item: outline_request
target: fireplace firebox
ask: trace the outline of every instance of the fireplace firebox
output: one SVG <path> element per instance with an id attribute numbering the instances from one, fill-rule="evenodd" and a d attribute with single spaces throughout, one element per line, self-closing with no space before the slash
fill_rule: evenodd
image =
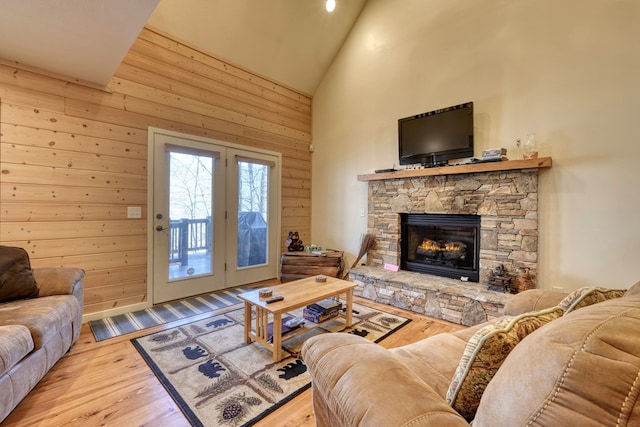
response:
<path id="1" fill-rule="evenodd" d="M 480 215 L 434 214 L 417 214 L 401 213 L 401 268 L 405 270 L 477 282 L 479 281 Z"/>

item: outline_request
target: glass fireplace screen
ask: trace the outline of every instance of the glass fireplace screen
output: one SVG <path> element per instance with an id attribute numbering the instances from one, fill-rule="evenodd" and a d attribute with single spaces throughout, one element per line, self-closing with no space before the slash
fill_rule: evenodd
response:
<path id="1" fill-rule="evenodd" d="M 402 218 L 401 251 L 401 269 L 473 281 L 478 281 L 479 244 L 480 230 L 480 217 L 476 215 L 407 214 L 401 214 Z"/>

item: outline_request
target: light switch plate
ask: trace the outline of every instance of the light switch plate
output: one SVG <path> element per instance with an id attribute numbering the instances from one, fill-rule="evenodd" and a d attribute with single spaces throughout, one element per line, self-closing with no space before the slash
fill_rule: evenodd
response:
<path id="1" fill-rule="evenodd" d="M 138 219 L 142 218 L 142 208 L 140 207 L 127 207 L 127 218 L 130 219 Z"/>

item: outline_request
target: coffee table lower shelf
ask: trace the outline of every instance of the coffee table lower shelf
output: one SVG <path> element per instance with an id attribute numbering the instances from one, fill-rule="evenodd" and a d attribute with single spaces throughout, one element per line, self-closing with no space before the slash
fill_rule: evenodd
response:
<path id="1" fill-rule="evenodd" d="M 283 340 L 290 339 L 314 328 L 336 319 L 335 317 L 309 327 L 304 327 L 293 331 L 283 338 L 282 331 L 282 314 L 298 309 L 327 298 L 345 296 L 346 302 L 345 313 L 337 315 L 345 319 L 345 328 L 352 326 L 353 288 L 357 285 L 340 279 L 328 277 L 326 283 L 318 283 L 311 277 L 272 287 L 273 295 L 283 296 L 284 300 L 269 304 L 258 296 L 258 290 L 250 291 L 237 296 L 244 301 L 244 334 L 245 342 L 249 344 L 254 341 L 259 343 L 272 352 L 274 362 L 278 362 L 283 358 L 282 345 Z M 271 334 L 268 332 L 272 324 Z"/>
<path id="2" fill-rule="evenodd" d="M 253 313 L 247 314 L 245 305 L 245 320 L 251 317 L 251 321 L 255 320 L 255 329 L 251 328 L 245 341 L 249 344 L 253 341 L 258 342 L 272 352 L 274 362 L 280 361 L 283 357 L 282 350 L 282 343 L 335 320 L 339 318 L 345 319 L 345 329 L 351 326 L 352 321 L 347 320 L 346 314 L 341 313 L 322 322 L 316 323 L 305 320 L 305 325 L 285 333 L 282 332 L 282 316 L 278 315 L 273 315 L 273 320 L 269 321 L 270 312 L 256 307 L 255 314 L 255 318 L 253 318 Z M 279 345 L 276 344 L 276 338 L 277 334 L 275 326 L 276 322 L 280 323 L 279 333 L 280 339 Z M 249 308 L 250 312 L 253 309 Z"/>

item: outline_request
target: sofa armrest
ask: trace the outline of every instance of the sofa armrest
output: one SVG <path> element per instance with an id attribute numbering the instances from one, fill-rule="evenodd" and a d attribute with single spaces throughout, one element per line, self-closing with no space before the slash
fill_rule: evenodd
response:
<path id="1" fill-rule="evenodd" d="M 504 314 L 513 316 L 523 314 L 529 312 L 555 307 L 569 294 L 564 292 L 538 289 L 531 289 L 517 294 L 511 297 L 506 303 L 504 307 Z"/>
<path id="2" fill-rule="evenodd" d="M 301 351 L 302 357 L 312 377 L 314 408 L 319 427 L 328 424 L 325 420 L 339 420 L 340 424 L 346 426 L 468 426 L 467 422 L 430 387 L 416 376 L 409 368 L 386 349 L 361 337 L 352 334 L 332 333 L 313 337 L 306 341 Z M 322 405 L 317 404 L 321 398 Z"/>
<path id="3" fill-rule="evenodd" d="M 78 291 L 81 291 L 82 285 L 82 280 L 85 274 L 84 270 L 76 268 L 34 268 L 33 273 L 39 288 L 39 296 L 66 295 L 77 295 Z"/>

